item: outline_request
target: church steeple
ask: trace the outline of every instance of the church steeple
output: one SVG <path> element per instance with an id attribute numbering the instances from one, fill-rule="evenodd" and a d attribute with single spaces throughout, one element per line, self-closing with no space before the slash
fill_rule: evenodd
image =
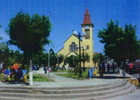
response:
<path id="1" fill-rule="evenodd" d="M 84 15 L 84 19 L 82 25 L 81 23 L 82 28 L 82 32 L 86 33 L 83 35 L 83 45 L 87 48 L 86 52 L 89 54 L 90 58 L 88 62 L 87 61 L 86 66 L 92 66 L 93 67 L 94 66 L 92 61 L 93 53 L 94 53 L 93 46 L 93 28 L 94 26 L 92 22 L 91 21 L 89 12 L 87 7 L 86 6 L 86 11 Z"/>
<path id="2" fill-rule="evenodd" d="M 82 25 L 92 25 L 93 27 L 93 23 L 91 21 L 89 12 L 86 6 L 86 11 L 84 15 L 84 19 Z"/>

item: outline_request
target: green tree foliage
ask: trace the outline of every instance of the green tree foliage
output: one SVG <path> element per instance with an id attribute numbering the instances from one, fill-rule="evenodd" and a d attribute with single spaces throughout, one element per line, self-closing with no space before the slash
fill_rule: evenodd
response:
<path id="1" fill-rule="evenodd" d="M 2 38 L 4 37 L 0 37 L 0 40 L 4 39 Z M 2 26 L 3 25 L 0 25 L 0 29 Z"/>
<path id="2" fill-rule="evenodd" d="M 65 58 L 65 61 L 70 64 L 68 65 L 71 67 L 75 67 L 75 60 L 74 62 L 75 56 L 73 55 L 70 56 Z"/>
<path id="3" fill-rule="evenodd" d="M 94 54 L 92 59 L 95 64 L 95 68 L 96 67 L 96 63 L 99 63 L 100 59 L 100 55 L 98 54 Z"/>
<path id="4" fill-rule="evenodd" d="M 65 60 L 68 64 L 69 62 L 70 67 L 76 67 L 74 66 L 78 65 L 79 59 L 79 55 L 78 54 L 76 55 L 72 55 L 68 57 L 65 58 Z M 82 53 L 81 57 L 81 61 L 84 62 L 89 60 L 89 56 L 87 52 L 84 56 Z"/>
<path id="5" fill-rule="evenodd" d="M 50 59 L 50 66 L 55 66 L 57 61 L 56 55 L 55 54 L 53 50 L 54 49 L 50 49 L 49 53 Z"/>
<path id="6" fill-rule="evenodd" d="M 95 68 L 96 67 L 96 63 L 99 63 L 100 61 L 103 62 L 105 61 L 105 54 L 104 56 L 101 52 L 101 55 L 100 53 L 98 54 L 94 54 L 92 59 L 95 64 Z"/>
<path id="7" fill-rule="evenodd" d="M 56 53 L 56 58 L 58 55 L 59 60 L 59 64 L 63 62 L 62 61 L 64 60 L 64 55 L 63 54 L 59 54 L 57 55 Z"/>
<path id="8" fill-rule="evenodd" d="M 128 25 L 126 24 L 125 28 L 124 30 L 121 26 L 120 28 L 119 25 L 118 19 L 115 24 L 112 19 L 111 22 L 107 23 L 107 27 L 106 29 L 104 28 L 103 30 L 99 30 L 98 35 L 99 38 L 101 38 L 100 42 L 106 44 L 104 45 L 104 49 L 105 55 L 107 55 L 109 57 L 114 59 L 118 64 L 119 66 L 122 61 L 126 61 L 126 59 L 134 60 L 137 59 L 138 49 L 140 46 L 139 42 L 137 41 L 136 30 L 136 26 L 132 26 L 132 24 Z"/>
<path id="9" fill-rule="evenodd" d="M 83 61 L 83 63 L 84 63 L 89 60 L 90 56 L 89 57 L 88 53 L 83 54 L 82 52 L 81 61 Z"/>
<path id="10" fill-rule="evenodd" d="M 1 60 L 4 64 L 4 67 L 11 69 L 9 68 L 14 64 L 15 60 L 14 58 L 14 54 L 13 50 L 9 50 L 8 45 L 6 48 L 2 49 L 0 49 L 1 57 L 0 58 L 0 62 Z"/>
<path id="11" fill-rule="evenodd" d="M 14 53 L 15 62 L 19 63 L 23 63 L 22 62 L 24 58 L 23 57 L 23 53 L 20 53 L 17 49 Z"/>
<path id="12" fill-rule="evenodd" d="M 15 45 L 21 50 L 24 51 L 24 63 L 26 62 L 27 64 L 27 59 L 28 60 L 30 56 L 31 59 L 33 55 L 35 56 L 39 52 L 43 50 L 44 50 L 44 45 L 48 44 L 50 42 L 47 38 L 49 37 L 51 30 L 52 23 L 51 25 L 49 18 L 49 17 L 44 16 L 46 15 L 41 16 L 37 14 L 35 14 L 31 17 L 28 13 L 19 12 L 15 17 L 11 19 L 7 30 L 9 34 L 10 38 L 10 41 L 9 39 L 8 44 Z"/>

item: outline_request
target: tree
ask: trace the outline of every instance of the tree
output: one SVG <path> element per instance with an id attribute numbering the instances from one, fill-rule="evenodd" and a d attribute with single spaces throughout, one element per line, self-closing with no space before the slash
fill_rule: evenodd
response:
<path id="1" fill-rule="evenodd" d="M 140 46 L 140 45 L 136 38 L 137 37 L 135 33 L 136 33 L 136 26 L 133 27 L 131 23 L 129 26 L 126 23 L 125 29 L 124 31 L 122 27 L 119 27 L 119 24 L 118 19 L 114 25 L 114 23 L 112 19 L 111 22 L 107 23 L 107 27 L 106 29 L 104 28 L 103 30 L 99 30 L 98 35 L 99 38 L 101 38 L 100 42 L 106 44 L 104 45 L 104 49 L 105 55 L 106 55 L 111 58 L 115 60 L 117 62 L 118 66 L 119 66 L 122 61 L 124 62 L 127 60 L 125 59 L 130 59 L 132 56 L 134 59 L 134 54 L 139 53 L 138 50 L 138 49 Z M 138 56 L 135 56 L 135 60 L 137 57 Z M 138 48 L 133 48 L 136 47 Z"/>
<path id="2" fill-rule="evenodd" d="M 4 38 L 0 36 L 0 40 L 2 40 Z M 0 29 L 2 26 L 3 25 L 0 25 Z"/>
<path id="3" fill-rule="evenodd" d="M 9 50 L 8 46 L 5 47 L 7 48 L 0 49 L 0 55 L 1 53 L 0 61 L 4 62 L 5 64 L 3 65 L 7 68 L 12 68 L 10 67 L 14 64 L 15 60 L 14 55 L 14 51 L 13 50 Z"/>
<path id="4" fill-rule="evenodd" d="M 64 60 L 64 55 L 62 54 L 56 54 L 56 58 L 58 55 L 59 63 L 59 64 L 63 62 L 62 61 Z M 58 66 L 59 66 L 59 65 L 58 64 Z"/>
<path id="5" fill-rule="evenodd" d="M 50 61 L 50 66 L 56 66 L 57 59 L 55 54 L 53 50 L 54 49 L 50 49 L 49 53 Z"/>
<path id="6" fill-rule="evenodd" d="M 10 22 L 7 30 L 9 34 L 10 38 L 10 39 L 7 43 L 11 45 L 16 45 L 20 50 L 24 51 L 24 63 L 27 63 L 27 61 L 30 57 L 31 60 L 34 54 L 34 57 L 37 53 L 43 50 L 44 50 L 44 45 L 48 44 L 50 41 L 48 40 L 49 34 L 50 36 L 51 28 L 52 24 L 50 22 L 49 17 L 44 16 L 46 15 L 41 16 L 37 14 L 35 14 L 31 17 L 28 13 L 19 12 L 14 18 L 10 19 Z"/>
<path id="7" fill-rule="evenodd" d="M 14 53 L 15 62 L 20 63 L 22 63 L 23 59 L 23 53 L 20 53 L 17 49 Z"/>
<path id="8" fill-rule="evenodd" d="M 94 54 L 92 59 L 95 64 L 95 68 L 96 67 L 96 63 L 99 63 L 100 57 L 100 55 L 98 54 Z"/>
<path id="9" fill-rule="evenodd" d="M 73 55 L 70 56 L 65 58 L 65 61 L 70 64 L 68 65 L 71 67 L 75 67 L 75 59 L 74 61 L 75 56 Z"/>

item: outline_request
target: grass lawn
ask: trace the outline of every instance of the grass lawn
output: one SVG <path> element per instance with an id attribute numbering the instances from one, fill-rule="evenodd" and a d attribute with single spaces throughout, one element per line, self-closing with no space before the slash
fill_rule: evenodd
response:
<path id="1" fill-rule="evenodd" d="M 88 73 L 87 69 L 85 72 L 82 72 L 82 76 L 84 77 L 80 78 L 78 76 L 80 75 L 77 74 L 76 76 L 75 73 L 68 73 L 60 74 L 56 74 L 58 75 L 70 78 L 78 79 L 82 80 L 87 78 L 88 74 Z"/>
<path id="2" fill-rule="evenodd" d="M 51 82 L 54 81 L 45 77 L 43 77 L 37 74 L 33 74 L 33 81 L 44 82 L 49 81 Z M 27 81 L 29 81 L 29 74 L 27 74 Z"/>
<path id="3" fill-rule="evenodd" d="M 62 70 L 58 71 L 51 71 L 55 73 L 60 72 L 67 72 L 67 70 L 63 70 L 65 71 Z"/>

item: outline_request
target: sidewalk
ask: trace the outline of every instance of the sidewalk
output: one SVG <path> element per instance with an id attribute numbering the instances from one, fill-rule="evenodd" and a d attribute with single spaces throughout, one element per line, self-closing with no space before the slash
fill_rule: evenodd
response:
<path id="1" fill-rule="evenodd" d="M 50 87 L 54 86 L 52 87 L 67 87 L 82 86 L 91 86 L 95 85 L 93 86 L 99 85 L 111 83 L 115 82 L 119 82 L 120 80 L 124 79 L 126 79 L 122 77 L 122 73 L 121 75 L 119 74 L 104 74 L 104 77 L 102 78 L 99 77 L 99 75 L 96 77 L 88 79 L 83 80 L 79 80 L 70 78 L 67 78 L 62 76 L 54 75 L 59 73 L 55 73 L 51 72 L 50 75 L 51 79 L 52 77 L 55 82 L 34 82 L 33 84 L 36 86 Z M 38 71 L 34 71 L 33 73 L 36 74 L 42 74 L 47 76 L 48 75 L 43 72 L 45 71 L 41 71 L 42 70 Z M 64 72 L 59 72 L 62 73 L 66 73 Z"/>

